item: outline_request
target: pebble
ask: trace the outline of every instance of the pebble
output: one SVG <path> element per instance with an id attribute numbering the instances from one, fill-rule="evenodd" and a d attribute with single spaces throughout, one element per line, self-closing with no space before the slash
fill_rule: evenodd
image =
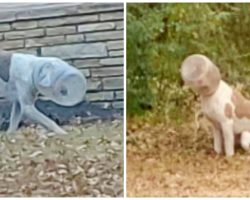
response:
<path id="1" fill-rule="evenodd" d="M 101 188 L 102 192 L 107 195 L 114 196 L 114 185 L 103 185 Z"/>
<path id="2" fill-rule="evenodd" d="M 17 186 L 14 182 L 17 178 L 22 179 L 22 174 L 27 173 L 26 165 L 23 160 L 35 159 L 36 166 L 31 166 L 34 170 L 34 176 L 38 179 L 39 183 L 35 191 L 32 190 L 32 196 L 49 196 L 53 195 L 68 196 L 111 197 L 122 196 L 123 188 L 122 189 L 123 179 L 119 172 L 122 165 L 120 158 L 114 158 L 113 154 L 119 153 L 122 148 L 122 136 L 118 137 L 119 133 L 109 135 L 114 125 L 110 123 L 106 124 L 90 124 L 65 128 L 74 130 L 67 136 L 58 136 L 51 138 L 56 133 L 50 132 L 42 127 L 30 128 L 24 128 L 19 135 L 10 138 L 15 140 L 15 144 L 5 142 L 9 138 L 2 138 L 1 144 L 3 151 L 1 162 L 5 167 L 9 166 L 11 155 L 8 151 L 13 147 L 13 151 L 19 153 L 15 158 L 15 168 L 13 172 L 8 168 L 1 167 L 2 171 L 10 171 L 10 177 L 7 181 L 13 185 L 14 192 L 11 194 L 16 196 L 21 186 Z M 89 137 L 94 136 L 94 133 L 99 131 L 102 133 L 92 138 L 96 141 L 92 141 Z M 58 149 L 63 150 L 68 153 L 63 155 L 58 154 Z M 77 134 L 77 130 L 85 130 L 84 134 Z M 28 189 L 36 188 L 27 183 Z M 116 164 L 119 168 L 113 169 Z M 33 182 L 27 178 L 28 183 Z M 6 144 L 10 145 L 10 147 L 3 146 Z M 8 190 L 6 195 L 11 193 Z M 27 189 L 26 194 L 30 193 Z M 5 157 L 8 157 L 7 162 Z M 88 140 L 89 142 L 83 143 Z M 50 160 L 55 162 L 49 162 Z"/>
<path id="3" fill-rule="evenodd" d="M 96 174 L 96 169 L 93 167 L 89 169 L 87 173 L 87 176 L 91 178 L 95 176 L 96 176 L 97 172 Z"/>
<path id="4" fill-rule="evenodd" d="M 34 152 L 28 156 L 32 158 L 35 157 L 36 157 L 43 154 L 43 152 L 39 150 L 35 152 Z"/>
<path id="5" fill-rule="evenodd" d="M 121 150 L 122 148 L 122 147 L 119 143 L 112 141 L 110 145 L 112 146 L 114 150 Z"/>
<path id="6" fill-rule="evenodd" d="M 60 169 L 56 172 L 58 172 L 58 174 L 63 175 L 67 174 L 69 172 L 65 169 Z"/>
<path id="7" fill-rule="evenodd" d="M 96 177 L 88 179 L 89 186 L 90 185 L 95 185 L 100 181 L 99 177 Z"/>
<path id="8" fill-rule="evenodd" d="M 94 196 L 99 197 L 100 197 L 101 193 L 98 189 L 93 189 L 91 192 Z"/>

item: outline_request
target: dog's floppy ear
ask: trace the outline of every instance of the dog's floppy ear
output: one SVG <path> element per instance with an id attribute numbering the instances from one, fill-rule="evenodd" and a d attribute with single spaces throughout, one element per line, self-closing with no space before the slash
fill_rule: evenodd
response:
<path id="1" fill-rule="evenodd" d="M 53 64 L 52 66 L 50 62 L 45 62 L 47 63 L 44 63 L 41 67 L 39 71 L 36 75 L 37 75 L 37 84 L 41 87 L 48 88 L 52 86 L 53 84 L 53 74 L 52 76 L 54 69 Z"/>

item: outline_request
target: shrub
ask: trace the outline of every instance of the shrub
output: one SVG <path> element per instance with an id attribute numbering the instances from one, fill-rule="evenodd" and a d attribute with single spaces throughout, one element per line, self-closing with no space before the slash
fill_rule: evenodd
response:
<path id="1" fill-rule="evenodd" d="M 127 106 L 128 116 L 144 115 L 148 112 L 160 120 L 164 120 L 168 119 L 182 122 L 181 121 L 189 116 L 192 109 L 195 97 L 193 93 L 182 88 L 182 83 L 179 71 L 180 65 L 184 58 L 190 54 L 197 53 L 205 54 L 209 57 L 220 67 L 223 78 L 231 84 L 244 83 L 244 88 L 246 92 L 250 92 L 248 75 L 250 75 L 250 35 L 250 4 L 224 3 L 155 3 L 136 4 L 132 3 L 127 5 Z"/>

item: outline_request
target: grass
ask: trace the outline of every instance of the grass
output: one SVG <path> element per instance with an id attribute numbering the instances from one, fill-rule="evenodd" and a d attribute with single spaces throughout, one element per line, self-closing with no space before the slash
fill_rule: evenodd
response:
<path id="1" fill-rule="evenodd" d="M 95 197 L 110 197 L 123 196 L 123 125 L 122 121 L 114 121 L 112 122 L 102 122 L 83 124 L 80 123 L 68 125 L 64 127 L 68 132 L 68 135 L 60 136 L 48 133 L 41 127 L 31 127 L 23 128 L 14 135 L 8 135 L 2 134 L 0 137 L 0 149 L 1 153 L 0 162 L 0 197 L 21 197 L 25 196 L 40 197 L 66 197 L 74 196 Z"/>
<path id="2" fill-rule="evenodd" d="M 223 155 L 216 155 L 213 150 L 212 136 L 209 133 L 209 125 L 203 118 L 201 121 L 202 127 L 198 131 L 193 120 L 185 123 L 180 126 L 176 126 L 172 124 L 166 123 L 151 124 L 146 121 L 134 120 L 128 120 L 127 137 L 127 193 L 129 197 L 250 197 L 250 191 L 249 178 L 250 170 L 250 154 L 237 147 L 236 154 L 231 158 L 227 158 Z"/>

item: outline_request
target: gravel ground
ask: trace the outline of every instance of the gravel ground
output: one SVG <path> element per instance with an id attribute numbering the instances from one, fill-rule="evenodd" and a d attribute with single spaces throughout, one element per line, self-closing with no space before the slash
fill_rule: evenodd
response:
<path id="1" fill-rule="evenodd" d="M 223 155 L 216 155 L 213 150 L 212 136 L 205 131 L 208 128 L 206 123 L 198 132 L 194 123 L 188 122 L 180 126 L 176 126 L 172 124 L 152 124 L 145 122 L 129 121 L 127 131 L 127 195 L 130 197 L 250 197 L 250 166 L 250 154 L 239 148 L 236 149 L 236 153 L 232 158 L 227 158 Z"/>
<path id="2" fill-rule="evenodd" d="M 14 135 L 7 135 L 3 132 L 0 137 L 0 150 L 1 154 L 0 161 L 0 197 L 21 197 L 25 196 L 42 197 L 50 197 L 54 196 L 63 197 L 69 196 L 100 197 L 123 197 L 123 124 L 122 120 L 118 120 L 102 122 L 88 123 L 83 125 L 77 120 L 69 125 L 63 127 L 70 134 L 61 136 L 46 132 L 46 130 L 38 126 L 33 126 L 22 128 Z"/>

